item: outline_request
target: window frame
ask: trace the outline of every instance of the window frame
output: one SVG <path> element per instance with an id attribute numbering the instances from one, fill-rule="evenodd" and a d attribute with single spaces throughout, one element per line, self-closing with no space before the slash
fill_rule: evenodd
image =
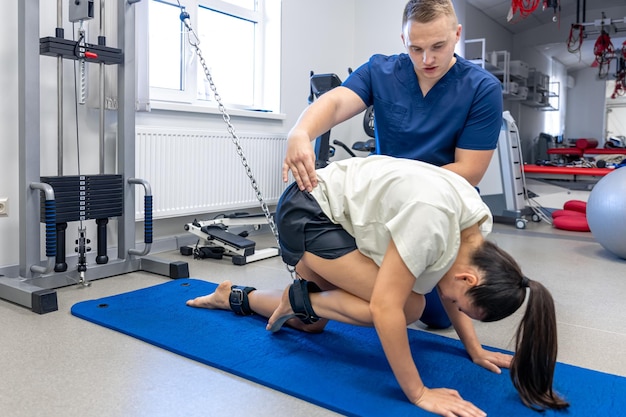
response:
<path id="1" fill-rule="evenodd" d="M 244 19 L 256 23 L 255 38 L 255 61 L 253 105 L 241 105 L 227 102 L 226 98 L 221 96 L 224 107 L 266 117 L 280 112 L 280 100 L 271 97 L 279 96 L 275 88 L 280 86 L 280 1 L 272 0 L 256 0 L 256 11 L 220 0 L 180 0 L 180 3 L 190 15 L 190 23 L 194 31 L 198 33 L 198 11 L 200 7 Z M 200 64 L 194 48 L 190 45 L 185 34 L 183 45 L 183 60 L 187 63 L 184 68 L 184 89 L 178 90 L 154 87 L 150 87 L 149 50 L 149 6 L 156 1 L 178 7 L 177 0 L 149 0 L 144 2 L 137 15 L 137 39 L 139 50 L 144 51 L 138 59 L 145 62 L 139 64 L 139 92 L 145 96 L 138 101 L 148 103 L 144 107 L 148 110 L 155 108 L 184 111 L 196 111 L 212 113 L 218 113 L 218 105 L 214 100 L 208 101 L 198 97 L 198 70 Z M 265 57 L 268 49 L 275 49 L 279 57 L 272 62 Z M 272 12 L 276 19 L 269 32 L 267 22 L 273 18 L 268 15 L 267 8 L 273 8 Z M 215 82 L 217 91 L 221 95 L 219 83 Z M 202 44 L 198 45 L 202 53 Z"/>

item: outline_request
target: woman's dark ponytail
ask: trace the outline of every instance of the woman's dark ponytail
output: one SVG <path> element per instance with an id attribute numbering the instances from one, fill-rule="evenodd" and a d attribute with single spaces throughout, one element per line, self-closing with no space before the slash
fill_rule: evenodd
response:
<path id="1" fill-rule="evenodd" d="M 511 364 L 510 373 L 514 385 L 518 391 L 524 404 L 536 410 L 566 408 L 570 404 L 554 392 L 552 387 L 558 347 L 555 309 L 553 299 L 548 290 L 540 282 L 531 280 L 524 276 L 519 266 L 512 256 L 486 239 L 472 255 L 472 262 L 483 274 L 482 282 L 468 291 L 474 305 L 481 309 L 483 313 L 482 321 L 486 322 L 499 320 L 509 316 L 521 307 L 529 290 L 527 307 L 516 333 L 516 351 Z"/>
<path id="2" fill-rule="evenodd" d="M 514 385 L 518 391 L 524 404 L 536 410 L 551 409 L 564 409 L 570 404 L 553 391 L 552 385 L 558 350 L 556 317 L 553 299 L 548 290 L 540 282 L 528 280 L 528 285 L 530 291 L 526 311 L 517 330 L 516 337 L 516 349 L 510 369 L 510 374 Z"/>

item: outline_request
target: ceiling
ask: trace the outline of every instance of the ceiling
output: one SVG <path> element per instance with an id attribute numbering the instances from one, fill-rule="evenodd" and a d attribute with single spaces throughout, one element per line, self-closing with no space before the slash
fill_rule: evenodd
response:
<path id="1" fill-rule="evenodd" d="M 597 27 L 588 25 L 585 29 L 589 33 L 583 41 L 580 53 L 568 53 L 566 42 L 569 35 L 569 29 L 576 18 L 577 10 L 582 21 L 582 0 L 560 0 L 560 11 L 557 10 L 557 18 L 562 18 L 559 23 L 561 29 L 564 33 L 564 38 L 562 42 L 536 46 L 543 53 L 556 59 L 567 67 L 569 71 L 589 67 L 594 61 L 593 47 L 598 36 Z M 543 9 L 544 0 L 536 0 L 540 3 L 536 10 L 526 17 L 521 17 L 518 11 L 510 22 L 506 20 L 511 8 L 512 0 L 467 0 L 467 2 L 485 14 L 513 34 L 521 33 L 552 22 L 556 14 L 552 8 Z M 600 11 L 618 7 L 624 7 L 626 0 L 586 0 L 586 17 L 588 22 L 600 17 Z M 622 31 L 609 33 L 615 49 L 619 49 L 626 38 L 626 23 L 618 23 L 617 25 Z M 612 19 L 624 19 L 626 16 L 605 16 Z M 595 19 L 588 19 L 591 14 Z M 525 4 L 531 2 L 529 0 L 525 0 Z"/>

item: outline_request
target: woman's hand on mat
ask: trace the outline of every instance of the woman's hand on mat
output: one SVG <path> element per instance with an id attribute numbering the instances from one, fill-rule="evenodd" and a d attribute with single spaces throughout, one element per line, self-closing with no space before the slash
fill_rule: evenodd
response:
<path id="1" fill-rule="evenodd" d="M 474 363 L 483 367 L 495 373 L 500 374 L 501 372 L 501 368 L 509 368 L 512 360 L 512 356 L 504 353 L 489 351 L 482 348 L 477 354 L 473 355 L 472 359 Z"/>
<path id="2" fill-rule="evenodd" d="M 282 172 L 283 181 L 288 182 L 288 174 L 290 170 L 300 190 L 312 191 L 317 185 L 317 178 L 315 170 L 315 163 L 316 157 L 312 146 L 308 137 L 304 134 L 298 134 L 298 132 L 292 132 L 289 137 L 286 155 L 284 160 Z"/>
<path id="3" fill-rule="evenodd" d="M 432 413 L 447 417 L 483 417 L 487 414 L 481 410 L 470 402 L 464 400 L 456 390 L 444 388 L 440 388 L 434 389 L 424 388 L 424 391 L 418 400 L 414 404 L 423 409 Z"/>

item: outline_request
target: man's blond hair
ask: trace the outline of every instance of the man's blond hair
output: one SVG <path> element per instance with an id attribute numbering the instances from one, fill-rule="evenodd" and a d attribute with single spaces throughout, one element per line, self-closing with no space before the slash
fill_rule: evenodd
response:
<path id="1" fill-rule="evenodd" d="M 451 0 L 409 0 L 405 7 L 402 22 L 403 29 L 409 21 L 413 21 L 421 23 L 428 23 L 442 16 L 448 16 L 452 18 L 453 24 L 455 26 L 459 23 Z"/>

